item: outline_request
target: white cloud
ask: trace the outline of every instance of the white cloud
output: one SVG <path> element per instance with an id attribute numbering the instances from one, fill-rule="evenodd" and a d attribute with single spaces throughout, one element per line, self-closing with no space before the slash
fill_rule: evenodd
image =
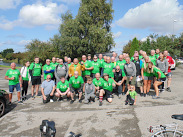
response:
<path id="1" fill-rule="evenodd" d="M 121 36 L 122 32 L 118 32 L 113 34 L 113 38 L 119 38 Z"/>
<path id="2" fill-rule="evenodd" d="M 14 28 L 15 26 L 32 27 L 44 25 L 49 25 L 45 27 L 47 28 L 45 29 L 55 29 L 57 28 L 53 25 L 58 26 L 61 22 L 61 14 L 67 11 L 67 6 L 63 5 L 64 4 L 58 5 L 57 4 L 57 3 L 48 2 L 44 3 L 38 2 L 38 3 L 30 5 L 27 5 L 23 7 L 20 10 L 18 19 L 13 21 L 6 20 L 4 17 L 0 17 L 0 29 L 10 30 Z"/>
<path id="3" fill-rule="evenodd" d="M 147 2 L 133 9 L 128 10 L 128 12 L 120 19 L 116 22 L 119 26 L 128 28 L 145 29 L 150 29 L 151 31 L 165 33 L 173 33 L 173 27 L 174 25 L 174 30 L 177 31 L 183 29 L 183 22 L 179 20 L 183 20 L 183 6 L 179 4 L 177 0 L 152 0 L 149 2 Z M 173 22 L 176 18 L 177 22 Z"/>
<path id="4" fill-rule="evenodd" d="M 76 4 L 80 2 L 82 0 L 56 0 L 59 1 L 69 4 Z"/>
<path id="5" fill-rule="evenodd" d="M 59 5 L 58 4 L 49 2 L 44 4 L 39 4 L 27 5 L 23 7 L 20 11 L 19 16 L 19 21 L 21 21 L 24 25 L 29 26 L 36 26 L 48 24 L 59 24 L 61 22 L 60 18 L 61 13 L 64 13 L 67 9 L 68 8 L 64 5 L 63 4 Z"/>
<path id="6" fill-rule="evenodd" d="M 0 9 L 5 9 L 3 10 L 8 9 L 13 9 L 17 7 L 21 2 L 21 0 L 0 0 Z"/>
<path id="7" fill-rule="evenodd" d="M 5 36 L 8 38 L 24 38 L 26 37 L 22 34 L 16 33 L 18 34 L 13 34 Z"/>

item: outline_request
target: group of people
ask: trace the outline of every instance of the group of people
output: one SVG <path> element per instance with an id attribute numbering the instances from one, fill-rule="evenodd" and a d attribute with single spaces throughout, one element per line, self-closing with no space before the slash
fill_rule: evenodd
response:
<path id="1" fill-rule="evenodd" d="M 173 63 L 174 65 L 173 59 L 168 55 L 168 51 L 161 52 L 158 48 L 155 50 L 151 50 L 149 57 L 146 52 L 141 50 L 139 51 L 135 51 L 134 56 L 130 58 L 128 54 L 124 53 L 118 56 L 114 51 L 111 57 L 100 54 L 98 56 L 94 55 L 93 60 L 90 54 L 86 55 L 82 55 L 82 61 L 79 62 L 78 58 L 74 58 L 72 63 L 72 59 L 66 56 L 65 55 L 64 59 L 65 60 L 53 57 L 52 60 L 48 59 L 47 58 L 44 66 L 39 62 L 39 58 L 35 56 L 34 62 L 30 64 L 28 60 L 20 71 L 16 68 L 16 63 L 11 63 L 11 69 L 8 70 L 5 75 L 5 79 L 9 80 L 9 99 L 11 105 L 12 99 L 12 94 L 15 87 L 17 91 L 18 103 L 21 103 L 27 99 L 27 95 L 28 85 L 32 83 L 31 91 L 32 99 L 38 96 L 39 86 L 41 85 L 41 90 L 43 101 L 43 103 L 52 102 L 54 101 L 54 95 L 60 102 L 63 98 L 67 98 L 68 102 L 70 99 L 70 104 L 74 103 L 75 99 L 75 95 L 78 94 L 79 102 L 82 103 L 82 96 L 85 96 L 84 103 L 95 102 L 95 99 L 98 98 L 100 107 L 104 97 L 107 101 L 111 103 L 113 98 L 113 93 L 117 94 L 120 99 L 122 95 L 126 95 L 126 99 L 125 104 L 136 105 L 137 95 L 136 89 L 138 88 L 140 91 L 140 96 L 145 97 L 149 94 L 150 89 L 152 84 L 153 84 L 156 95 L 152 98 L 155 99 L 159 98 L 159 92 L 164 91 L 166 78 L 167 78 L 167 91 L 171 92 L 170 86 L 172 74 L 170 68 Z M 44 81 L 41 83 L 41 78 L 44 77 Z M 127 88 L 127 92 L 125 92 L 125 88 Z"/>

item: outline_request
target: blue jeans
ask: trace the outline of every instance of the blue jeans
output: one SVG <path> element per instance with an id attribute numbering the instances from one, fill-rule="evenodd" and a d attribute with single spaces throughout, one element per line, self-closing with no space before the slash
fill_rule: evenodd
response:
<path id="1" fill-rule="evenodd" d="M 15 84 L 17 85 L 9 85 L 9 92 L 12 93 L 13 93 L 14 89 L 15 87 L 16 89 L 16 91 L 19 92 L 21 91 L 20 84 L 20 83 Z"/>

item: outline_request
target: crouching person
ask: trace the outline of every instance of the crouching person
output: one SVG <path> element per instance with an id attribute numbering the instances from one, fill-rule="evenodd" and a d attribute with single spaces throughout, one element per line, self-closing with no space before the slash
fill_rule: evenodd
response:
<path id="1" fill-rule="evenodd" d="M 41 87 L 41 91 L 43 98 L 43 102 L 44 104 L 49 102 L 53 102 L 53 97 L 55 89 L 55 83 L 52 79 L 51 81 L 51 75 L 47 75 L 46 80 L 42 83 Z"/>
<path id="2" fill-rule="evenodd" d="M 95 102 L 95 86 L 92 82 L 92 78 L 90 77 L 88 78 L 87 79 L 87 83 L 85 85 L 85 89 L 84 87 L 85 91 L 85 104 L 87 104 L 91 101 Z"/>
<path id="3" fill-rule="evenodd" d="M 56 91 L 58 92 L 55 93 L 55 97 L 56 95 L 59 99 L 60 102 L 62 100 L 64 96 L 68 96 L 67 97 L 68 102 L 71 95 L 71 94 L 69 86 L 69 82 L 66 80 L 65 79 L 64 75 L 63 78 L 62 76 L 60 80 L 62 80 L 57 83 L 57 87 Z"/>
<path id="4" fill-rule="evenodd" d="M 80 76 L 78 76 L 78 71 L 76 71 L 74 72 L 74 76 L 72 76 L 69 80 L 69 85 L 71 92 L 71 99 L 70 104 L 73 104 L 74 100 L 74 96 L 76 92 L 77 93 L 79 94 L 79 103 L 82 103 L 81 97 L 82 97 L 83 90 L 84 82 L 83 78 Z"/>
<path id="5" fill-rule="evenodd" d="M 133 85 L 129 85 L 129 88 L 126 94 L 126 99 L 125 104 L 126 106 L 129 102 L 130 105 L 136 105 L 137 94 L 135 90 L 135 86 Z"/>
<path id="6" fill-rule="evenodd" d="M 117 86 L 116 85 L 113 79 L 109 78 L 109 75 L 106 73 L 103 74 L 104 79 L 102 83 L 102 88 L 104 88 L 100 90 L 99 97 L 99 106 L 102 106 L 103 95 L 105 94 L 106 97 L 108 102 L 111 103 L 112 101 L 112 95 L 113 87 Z"/>

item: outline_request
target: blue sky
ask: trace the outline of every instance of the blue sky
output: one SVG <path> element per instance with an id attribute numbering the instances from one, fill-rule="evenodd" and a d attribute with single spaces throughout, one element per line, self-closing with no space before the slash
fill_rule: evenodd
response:
<path id="1" fill-rule="evenodd" d="M 79 7 L 80 0 L 0 0 L 0 51 L 7 48 L 13 48 L 16 52 L 20 51 L 21 52 L 25 52 L 25 45 L 34 39 L 38 39 L 42 41 L 47 41 L 54 36 L 53 35 L 58 33 L 58 27 L 61 22 L 60 15 L 70 9 L 74 17 L 77 14 Z M 183 0 L 129 0 L 113 0 L 114 17 L 112 25 L 112 29 L 113 35 L 116 45 L 117 46 L 111 50 L 117 51 L 119 53 L 121 52 L 124 45 L 130 40 L 136 37 L 140 40 L 144 40 L 148 36 L 153 33 L 163 35 L 170 35 L 175 34 L 178 36 L 183 30 Z"/>

